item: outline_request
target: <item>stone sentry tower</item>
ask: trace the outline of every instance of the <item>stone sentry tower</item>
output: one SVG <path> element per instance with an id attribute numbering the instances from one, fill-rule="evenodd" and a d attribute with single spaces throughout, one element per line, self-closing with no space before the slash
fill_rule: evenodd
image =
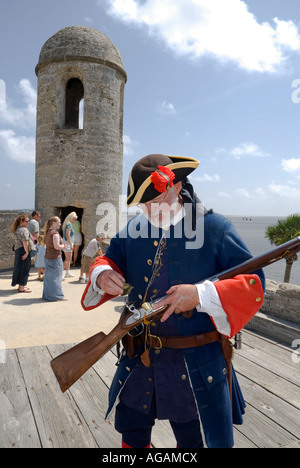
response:
<path id="1" fill-rule="evenodd" d="M 63 220 L 70 211 L 77 211 L 86 244 L 94 237 L 97 223 L 100 217 L 96 215 L 97 206 L 104 202 L 112 203 L 115 207 L 118 215 L 119 199 L 122 189 L 123 143 L 123 112 L 124 88 L 127 79 L 120 54 L 110 39 L 95 29 L 84 27 L 73 26 L 62 29 L 52 36 L 42 47 L 36 69 L 38 81 L 36 144 L 36 169 L 35 208 L 42 212 L 42 224 L 53 215 L 59 215 Z"/>

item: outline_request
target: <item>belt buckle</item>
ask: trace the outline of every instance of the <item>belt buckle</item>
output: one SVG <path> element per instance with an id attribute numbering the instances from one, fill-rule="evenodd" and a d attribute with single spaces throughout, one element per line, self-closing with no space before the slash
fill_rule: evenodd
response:
<path id="1" fill-rule="evenodd" d="M 153 346 L 154 349 L 161 349 L 163 347 L 162 342 L 159 336 L 154 335 L 150 334 L 149 333 L 150 342 L 151 344 L 151 339 L 154 338 L 158 340 L 159 342 L 159 346 Z M 152 347 L 151 345 L 150 343 L 150 347 Z"/>

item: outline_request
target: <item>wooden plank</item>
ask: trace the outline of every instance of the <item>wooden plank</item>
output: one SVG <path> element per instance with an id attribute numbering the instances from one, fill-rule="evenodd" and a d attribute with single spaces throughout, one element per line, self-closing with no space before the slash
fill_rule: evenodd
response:
<path id="1" fill-rule="evenodd" d="M 232 448 L 238 448 L 236 449 L 243 448 L 258 448 L 256 444 L 255 444 L 247 437 L 242 433 L 238 430 L 239 426 L 234 426 L 234 447 Z"/>
<path id="2" fill-rule="evenodd" d="M 288 403 L 277 396 L 269 392 L 265 389 L 241 375 L 238 375 L 238 379 L 240 383 L 246 403 L 254 407 L 263 414 L 273 421 L 279 426 L 284 428 L 294 436 L 295 438 L 300 440 L 300 411 Z"/>
<path id="3" fill-rule="evenodd" d="M 51 357 L 46 347 L 36 347 L 32 348 L 21 348 L 17 350 L 18 356 L 28 391 L 30 402 L 39 433 L 41 442 L 43 448 L 89 448 L 97 446 L 82 417 L 71 399 L 69 395 L 61 393 L 49 364 Z"/>
<path id="4" fill-rule="evenodd" d="M 287 401 L 292 405 L 299 409 L 300 409 L 300 396 L 299 387 L 291 382 L 287 382 L 286 380 L 266 369 L 261 367 L 242 356 L 237 353 L 236 352 L 234 360 L 234 366 L 236 371 L 240 374 L 248 378 L 262 387 L 281 398 L 282 400 Z"/>
<path id="5" fill-rule="evenodd" d="M 275 448 L 284 447 L 297 442 L 297 439 L 284 429 L 279 426 L 270 419 L 261 413 L 255 408 L 248 405 L 246 413 L 244 416 L 244 423 L 237 429 L 260 448 Z"/>
<path id="6" fill-rule="evenodd" d="M 176 446 L 176 442 L 168 421 L 157 421 L 153 430 L 152 443 L 154 447 L 161 448 L 166 447 L 171 448 Z M 251 432 L 248 428 L 244 433 L 240 430 L 238 425 L 235 429 L 235 447 L 246 448 L 251 447 L 264 446 L 265 443 L 268 446 L 274 446 L 274 442 L 272 439 L 268 442 L 268 436 L 267 439 L 263 430 L 261 436 L 257 436 L 254 443 L 249 436 Z M 115 373 L 116 356 L 111 353 L 107 353 L 103 359 L 93 366 L 97 373 L 108 388 Z M 282 435 L 278 436 L 280 446 L 287 444 L 295 440 L 283 431 L 283 435 L 277 427 L 276 422 L 274 422 L 275 432 L 277 431 Z M 262 414 L 261 418 L 263 422 L 261 425 L 267 433 L 270 431 L 270 426 L 272 426 L 272 422 L 269 422 L 267 416 L 264 418 Z M 64 350 L 66 348 L 61 348 L 58 354 Z M 87 379 L 87 374 L 84 375 L 83 380 Z M 105 400 L 105 409 L 107 405 Z"/>
<path id="7" fill-rule="evenodd" d="M 155 425 L 153 428 L 152 433 L 152 444 L 154 448 L 176 448 L 176 440 L 171 427 L 169 421 L 161 420 L 156 420 Z"/>
<path id="8" fill-rule="evenodd" d="M 238 428 L 255 443 L 260 447 L 285 447 L 295 443 L 299 440 L 300 432 L 299 422 L 300 418 L 299 403 L 299 381 L 297 369 L 291 359 L 291 351 L 285 347 L 246 331 L 243 335 L 243 348 L 235 353 L 234 364 L 247 406 L 243 425 Z M 250 436 L 256 425 L 258 429 Z"/>
<path id="9" fill-rule="evenodd" d="M 6 362 L 0 364 L 0 448 L 7 448 L 11 447 L 18 448 L 36 448 L 41 447 L 39 437 L 31 409 L 24 380 L 21 371 L 15 350 L 6 350 Z"/>
<path id="10" fill-rule="evenodd" d="M 121 436 L 115 430 L 111 422 L 105 420 L 105 416 L 107 408 L 108 396 L 108 387 L 92 367 L 65 393 L 71 395 L 78 409 L 94 438 L 99 448 L 112 448 L 121 446 Z M 112 367 L 112 363 L 117 360 L 110 351 L 101 361 L 100 367 L 102 372 L 106 373 L 104 368 Z M 62 345 L 56 345 L 54 346 L 48 346 L 52 356 L 54 357 L 60 354 L 68 348 Z M 60 392 L 59 387 L 56 392 Z"/>
<path id="11" fill-rule="evenodd" d="M 279 357 L 283 362 L 290 362 L 290 354 L 292 353 L 292 349 L 289 347 L 272 339 L 254 332 L 249 331 L 244 329 L 242 332 L 242 342 L 251 347 L 259 349 L 277 358 Z"/>
<path id="12" fill-rule="evenodd" d="M 73 345 L 53 345 L 46 347 L 7 350 L 7 367 L 0 364 L 0 381 L 0 447 L 96 447 L 109 448 L 120 447 L 121 437 L 115 430 L 112 423 L 104 420 L 107 407 L 108 390 L 116 368 L 116 357 L 111 351 L 94 366 L 66 393 L 62 394 L 50 367 L 51 355 L 56 356 Z M 290 364 L 291 351 L 247 332 L 243 340 L 245 344 L 241 352 L 236 352 L 234 363 L 247 405 L 246 413 L 243 425 L 234 427 L 235 448 L 272 447 L 299 447 L 300 429 L 299 423 L 300 409 L 298 403 L 300 395 L 298 381 L 294 366 Z M 157 421 L 153 430 L 152 443 L 155 448 L 175 448 L 176 442 L 169 421 Z M 293 371 L 292 382 L 286 380 L 287 373 Z"/>
<path id="13" fill-rule="evenodd" d="M 300 386 L 300 379 L 299 364 L 292 361 L 292 350 L 265 339 L 259 339 L 259 337 L 249 333 L 243 333 L 243 344 L 242 349 L 237 351 L 237 354 L 244 357 L 276 374 L 288 381 Z"/>

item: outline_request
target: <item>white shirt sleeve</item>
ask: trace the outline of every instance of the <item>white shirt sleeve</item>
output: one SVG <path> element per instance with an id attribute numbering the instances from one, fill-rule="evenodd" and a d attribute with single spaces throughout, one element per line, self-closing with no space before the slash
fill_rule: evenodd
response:
<path id="1" fill-rule="evenodd" d="M 108 265 L 101 265 L 99 266 L 94 268 L 94 269 L 91 275 L 91 283 L 93 290 L 102 296 L 104 295 L 104 291 L 98 287 L 96 282 L 98 277 L 103 271 L 108 270 L 112 270 L 112 268 Z"/>
<path id="2" fill-rule="evenodd" d="M 213 319 L 217 329 L 220 333 L 230 337 L 231 328 L 226 314 L 222 306 L 216 289 L 212 281 L 207 280 L 202 283 L 196 285 L 198 293 L 199 299 L 199 304 L 197 307 L 198 312 L 204 312 L 210 315 Z"/>

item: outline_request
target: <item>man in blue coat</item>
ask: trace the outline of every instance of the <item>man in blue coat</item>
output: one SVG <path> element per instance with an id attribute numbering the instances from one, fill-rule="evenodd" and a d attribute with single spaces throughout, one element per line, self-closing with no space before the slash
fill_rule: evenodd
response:
<path id="1" fill-rule="evenodd" d="M 241 330 L 262 305 L 264 290 L 264 277 L 262 270 L 252 275 L 239 275 L 230 280 L 213 282 L 214 275 L 248 260 L 252 256 L 228 219 L 204 208 L 194 191 L 187 177 L 200 163 L 193 158 L 155 154 L 146 156 L 135 164 L 129 176 L 127 206 L 139 205 L 143 212 L 130 221 L 112 240 L 105 256 L 97 258 L 90 271 L 90 279 L 82 298 L 82 307 L 89 310 L 122 293 L 125 282 L 133 286 L 127 298 L 137 306 L 154 299 L 161 298 L 156 307 L 169 305 L 162 317 L 149 323 L 145 321 L 144 327 L 135 331 L 136 337 L 129 337 L 123 351 L 110 389 L 108 414 L 116 404 L 115 428 L 122 434 L 122 447 L 150 447 L 152 428 L 156 419 L 169 419 L 179 448 L 233 447 L 233 424 L 241 424 L 245 403 L 233 368 L 229 379 L 222 344 Z"/>

